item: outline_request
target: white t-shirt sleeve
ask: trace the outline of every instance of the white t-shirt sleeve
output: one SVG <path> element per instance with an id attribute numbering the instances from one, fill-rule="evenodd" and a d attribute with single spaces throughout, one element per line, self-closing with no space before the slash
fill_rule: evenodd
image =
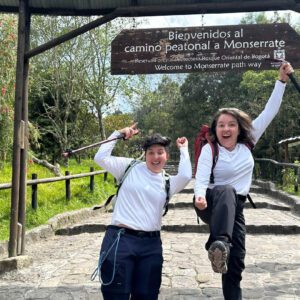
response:
<path id="1" fill-rule="evenodd" d="M 180 150 L 180 160 L 178 168 L 178 174 L 174 176 L 170 176 L 170 196 L 171 196 L 179 192 L 188 184 L 192 177 L 192 168 L 189 154 L 188 149 L 188 147 L 181 147 Z"/>
<path id="2" fill-rule="evenodd" d="M 113 156 L 111 155 L 114 147 L 116 145 L 117 141 L 118 140 L 115 140 L 101 145 L 96 154 L 94 158 L 94 160 L 98 165 L 104 169 L 109 172 L 118 180 L 122 177 L 127 167 L 130 163 L 132 160 L 132 158 L 120 157 Z M 114 131 L 109 137 L 108 139 L 112 139 L 117 137 L 121 134 L 117 131 Z"/>
<path id="3" fill-rule="evenodd" d="M 201 153 L 198 160 L 197 171 L 196 173 L 194 190 L 196 198 L 201 197 L 205 197 L 207 188 L 208 188 L 211 172 L 212 165 L 213 161 L 212 156 L 212 150 L 210 145 L 206 144 L 202 149 Z"/>
<path id="4" fill-rule="evenodd" d="M 254 144 L 256 144 L 259 139 L 279 111 L 282 101 L 282 99 L 284 92 L 286 84 L 283 83 L 277 80 L 275 84 L 275 86 L 271 95 L 264 109 L 255 120 L 252 121 L 253 130 L 252 134 L 254 139 Z"/>

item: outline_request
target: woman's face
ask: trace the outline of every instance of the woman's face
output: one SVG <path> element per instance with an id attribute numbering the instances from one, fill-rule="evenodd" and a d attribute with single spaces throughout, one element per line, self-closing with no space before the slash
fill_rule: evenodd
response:
<path id="1" fill-rule="evenodd" d="M 235 147 L 237 143 L 237 139 L 240 132 L 240 131 L 237 119 L 233 116 L 225 113 L 220 115 L 217 121 L 216 126 L 216 134 L 220 145 L 227 149 L 227 150 L 232 151 Z"/>
<path id="2" fill-rule="evenodd" d="M 168 159 L 168 153 L 165 148 L 166 147 L 157 144 L 150 146 L 146 151 L 146 164 L 149 170 L 155 173 L 160 173 L 161 171 L 164 167 Z"/>

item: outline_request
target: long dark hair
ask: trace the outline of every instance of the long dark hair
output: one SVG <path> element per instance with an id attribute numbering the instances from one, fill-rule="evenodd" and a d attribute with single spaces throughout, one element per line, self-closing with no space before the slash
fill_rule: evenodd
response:
<path id="1" fill-rule="evenodd" d="M 251 133 L 251 130 L 253 130 L 252 124 L 252 120 L 248 114 L 236 108 L 222 108 L 218 110 L 218 111 L 215 115 L 211 124 L 211 137 L 213 141 L 218 141 L 216 133 L 216 128 L 217 122 L 220 116 L 224 114 L 227 114 L 232 116 L 237 120 L 240 132 L 238 136 L 237 141 L 239 143 L 252 144 L 253 146 L 254 142 L 254 139 Z"/>

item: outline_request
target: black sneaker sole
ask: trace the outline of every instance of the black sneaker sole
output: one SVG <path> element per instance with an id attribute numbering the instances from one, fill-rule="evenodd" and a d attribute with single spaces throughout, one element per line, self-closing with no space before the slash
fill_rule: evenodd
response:
<path id="1" fill-rule="evenodd" d="M 212 268 L 214 272 L 223 274 L 227 273 L 227 263 L 228 251 L 226 247 L 223 242 L 219 241 L 214 241 L 211 245 L 208 251 L 208 257 L 211 262 Z"/>

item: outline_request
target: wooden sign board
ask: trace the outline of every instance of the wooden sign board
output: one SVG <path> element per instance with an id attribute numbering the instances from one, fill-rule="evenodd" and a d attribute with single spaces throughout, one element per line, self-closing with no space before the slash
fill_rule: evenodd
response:
<path id="1" fill-rule="evenodd" d="M 150 29 L 124 30 L 113 40 L 111 47 L 112 52 L 111 59 L 111 74 L 142 74 L 165 73 L 182 73 L 214 71 L 264 70 L 278 68 L 278 64 L 271 61 L 275 59 L 284 59 L 292 63 L 294 68 L 300 68 L 300 38 L 296 31 L 288 24 L 284 23 L 276 24 L 261 24 L 222 26 L 204 27 L 174 28 Z"/>

